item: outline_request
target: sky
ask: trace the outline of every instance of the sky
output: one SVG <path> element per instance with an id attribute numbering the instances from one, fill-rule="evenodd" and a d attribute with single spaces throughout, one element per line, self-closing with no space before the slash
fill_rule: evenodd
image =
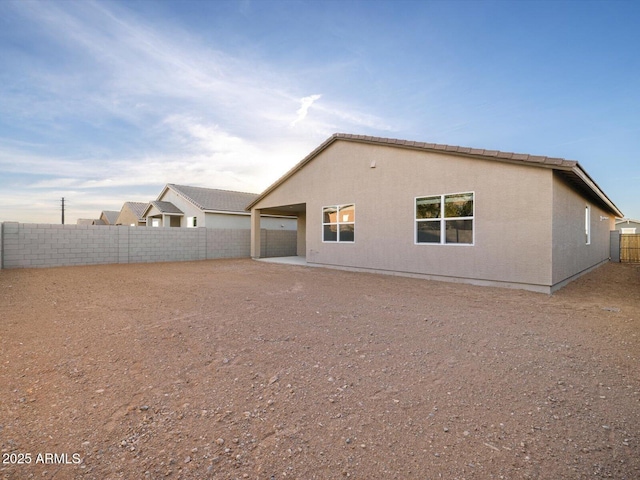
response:
<path id="1" fill-rule="evenodd" d="M 640 219 L 640 1 L 523 1 L 382 1 L 318 0 L 314 1 L 226 0 L 28 1 L 0 0 L 0 220 L 30 223 L 61 223 L 61 197 L 66 201 L 65 223 L 76 223 L 77 218 L 98 218 L 103 210 L 120 210 L 125 201 L 154 201 L 167 183 L 260 193 L 335 132 L 350 133 L 575 159 L 627 217 Z"/>

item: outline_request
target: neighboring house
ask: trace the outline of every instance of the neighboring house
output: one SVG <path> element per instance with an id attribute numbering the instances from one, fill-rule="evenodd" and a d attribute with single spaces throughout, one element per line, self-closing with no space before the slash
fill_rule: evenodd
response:
<path id="1" fill-rule="evenodd" d="M 77 221 L 77 225 L 93 225 L 96 220 L 97 219 L 84 219 L 78 218 Z"/>
<path id="2" fill-rule="evenodd" d="M 305 256 L 308 264 L 356 270 L 408 275 L 431 279 L 519 288 L 550 293 L 582 274 L 607 261 L 610 253 L 609 238 L 616 217 L 623 217 L 622 213 L 577 162 L 556 158 L 336 133 L 322 144 L 266 190 L 246 208 L 252 212 L 251 256 L 260 257 L 260 231 L 263 214 L 294 215 L 298 217 L 298 255 Z"/>
<path id="3" fill-rule="evenodd" d="M 149 227 L 196 227 L 242 229 L 251 229 L 250 215 L 245 208 L 250 202 L 257 198 L 257 194 L 171 184 L 167 184 L 156 200 L 149 203 L 143 213 Z M 296 230 L 296 217 L 278 215 L 276 216 L 264 216 L 262 228 L 269 229 Z"/>
<path id="4" fill-rule="evenodd" d="M 94 225 L 115 225 L 118 217 L 120 213 L 119 211 L 102 211 L 100 216 L 99 221 L 94 222 Z"/>
<path id="5" fill-rule="evenodd" d="M 120 212 L 116 211 L 102 211 L 99 219 L 77 219 L 77 225 L 115 225 Z"/>
<path id="6" fill-rule="evenodd" d="M 617 220 L 615 223 L 615 229 L 620 231 L 623 234 L 640 234 L 640 220 L 636 220 L 625 218 L 626 219 Z"/>
<path id="7" fill-rule="evenodd" d="M 146 221 L 143 215 L 149 203 L 137 202 L 125 202 L 115 222 L 116 225 L 133 226 L 146 226 Z"/>

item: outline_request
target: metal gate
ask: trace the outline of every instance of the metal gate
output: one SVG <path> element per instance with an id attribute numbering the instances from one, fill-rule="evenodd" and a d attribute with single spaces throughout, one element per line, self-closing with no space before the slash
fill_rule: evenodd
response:
<path id="1" fill-rule="evenodd" d="M 640 263 L 640 234 L 620 234 L 620 261 L 627 263 Z"/>

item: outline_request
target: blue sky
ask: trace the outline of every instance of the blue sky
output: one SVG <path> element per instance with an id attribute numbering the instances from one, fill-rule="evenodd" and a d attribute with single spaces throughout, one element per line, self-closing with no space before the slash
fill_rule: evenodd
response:
<path id="1" fill-rule="evenodd" d="M 119 210 L 124 202 L 155 200 L 166 182 L 259 193 L 336 131 L 568 158 L 578 160 L 627 217 L 640 218 L 640 28 L 640 3 L 631 1 L 268 1 L 18 1 L 0 0 L 0 221 L 60 223 L 60 197 L 67 199 L 66 222 L 74 224 L 77 218 L 97 218 L 102 210 Z"/>

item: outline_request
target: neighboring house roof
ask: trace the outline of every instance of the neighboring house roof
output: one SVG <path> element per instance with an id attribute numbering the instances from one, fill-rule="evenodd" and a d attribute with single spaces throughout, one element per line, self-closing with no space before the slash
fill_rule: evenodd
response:
<path id="1" fill-rule="evenodd" d="M 103 220 L 99 219 L 96 219 L 92 221 L 92 225 L 106 225 L 106 224 Z"/>
<path id="2" fill-rule="evenodd" d="M 95 220 L 93 219 L 79 219 L 81 218 L 77 219 L 77 225 L 92 225 Z"/>
<path id="3" fill-rule="evenodd" d="M 105 218 L 106 218 L 109 225 L 115 225 L 117 219 L 120 213 L 119 211 L 102 211 L 101 218 L 103 214 Z"/>
<path id="4" fill-rule="evenodd" d="M 122 208 L 128 207 L 137 217 L 140 222 L 144 220 L 143 214 L 149 203 L 143 202 L 125 202 Z"/>
<path id="5" fill-rule="evenodd" d="M 636 224 L 640 225 L 640 220 L 638 220 L 627 218 L 623 218 L 623 219 L 618 220 L 614 223 L 617 225 L 624 224 Z"/>
<path id="6" fill-rule="evenodd" d="M 146 208 L 144 212 L 145 214 L 152 206 L 159 210 L 160 213 L 171 214 L 177 214 L 181 215 L 185 213 L 180 210 L 180 209 L 176 207 L 173 203 L 164 201 L 151 201 Z"/>
<path id="7" fill-rule="evenodd" d="M 217 189 L 187 186 L 172 184 L 167 184 L 158 198 L 162 198 L 167 189 L 171 189 L 201 210 L 205 211 L 240 212 L 244 213 L 247 205 L 258 197 L 258 194 Z"/>
<path id="8" fill-rule="evenodd" d="M 622 213 L 590 177 L 577 161 L 558 158 L 492 150 L 477 149 L 465 147 L 447 145 L 351 134 L 337 133 L 330 137 L 250 203 L 246 207 L 246 211 L 250 209 L 284 182 L 336 141 L 345 141 L 417 150 L 436 153 L 443 153 L 487 160 L 491 160 L 553 169 L 562 174 L 571 184 L 585 195 L 598 202 L 614 215 L 618 217 L 623 217 Z"/>

